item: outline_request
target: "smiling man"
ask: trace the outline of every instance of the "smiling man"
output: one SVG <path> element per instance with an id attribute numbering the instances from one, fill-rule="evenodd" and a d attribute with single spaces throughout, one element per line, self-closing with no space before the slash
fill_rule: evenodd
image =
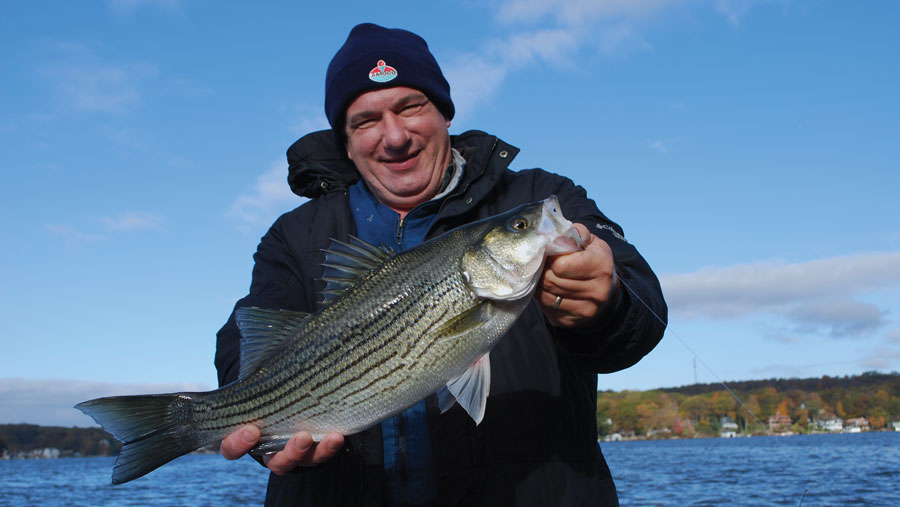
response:
<path id="1" fill-rule="evenodd" d="M 424 93 L 408 87 L 395 87 L 363 93 L 347 107 L 346 138 L 347 157 L 353 162 L 369 189 L 377 200 L 389 206 L 403 216 L 418 204 L 429 200 L 439 192 L 444 171 L 451 161 L 450 139 L 448 131 L 450 123 Z"/>
<path id="2" fill-rule="evenodd" d="M 565 216 L 574 222 L 587 246 L 584 250 L 548 259 L 534 300 L 490 355 L 491 383 L 485 416 L 478 426 L 458 405 L 442 414 L 434 395 L 363 433 L 345 436 L 332 432 L 316 443 L 306 431 L 295 434 L 283 450 L 262 460 L 271 470 L 266 505 L 617 505 L 616 488 L 597 444 L 596 411 L 597 374 L 631 367 L 657 344 L 665 328 L 650 312 L 665 317 L 666 308 L 656 276 L 634 247 L 625 241 L 621 228 L 602 214 L 584 190 L 565 177 L 538 169 L 515 171 L 508 168 L 518 150 L 496 137 L 476 130 L 452 137 L 448 131 L 455 112 L 447 82 L 424 40 L 409 31 L 364 24 L 355 27 L 330 63 L 326 77 L 325 111 L 333 130 L 311 133 L 288 149 L 290 188 L 312 200 L 279 218 L 259 244 L 249 294 L 235 305 L 312 312 L 316 310 L 324 252 L 331 238 L 345 240 L 351 235 L 402 251 L 459 226 L 556 194 Z M 240 336 L 233 315 L 218 334 L 216 361 L 221 385 L 234 381 L 239 374 Z M 261 432 L 249 424 L 222 441 L 222 453 L 231 460 L 243 455 L 257 443 Z"/>

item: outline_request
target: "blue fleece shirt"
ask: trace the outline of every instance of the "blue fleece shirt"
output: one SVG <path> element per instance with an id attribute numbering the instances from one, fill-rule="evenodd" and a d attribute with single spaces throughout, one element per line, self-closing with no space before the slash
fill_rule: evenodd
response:
<path id="1" fill-rule="evenodd" d="M 427 505 L 436 502 L 436 488 L 425 402 L 421 401 L 406 411 L 383 422 L 381 426 L 383 441 L 385 476 L 384 505 Z M 404 251 L 422 243 L 438 211 L 440 200 L 426 202 L 413 209 L 401 220 L 397 212 L 374 198 L 364 181 L 360 180 L 349 188 L 349 202 L 359 238 L 372 244 L 389 246 L 396 252 Z"/>

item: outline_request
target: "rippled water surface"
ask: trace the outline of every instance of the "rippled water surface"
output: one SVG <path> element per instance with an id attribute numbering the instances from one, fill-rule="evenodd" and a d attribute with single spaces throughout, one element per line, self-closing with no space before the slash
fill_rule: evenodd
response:
<path id="1" fill-rule="evenodd" d="M 264 500 L 267 472 L 249 457 L 231 463 L 218 455 L 186 455 L 135 481 L 115 486 L 109 484 L 115 458 L 78 458 L 47 460 L 20 460 L 0 461 L 0 505 L 19 506 L 56 505 L 89 506 L 124 505 L 144 506 L 149 505 L 193 506 L 258 505 Z"/>
<path id="2" fill-rule="evenodd" d="M 900 432 L 878 432 L 874 433 L 714 439 L 616 442 L 602 443 L 602 448 L 612 472 L 622 505 L 801 505 L 805 506 L 840 505 L 900 505 Z"/>
<path id="3" fill-rule="evenodd" d="M 845 505 L 900 506 L 900 433 L 881 432 L 849 435 L 824 435 L 719 439 L 615 442 L 601 444 L 617 485 L 622 505 L 783 505 L 802 506 Z M 20 506 L 43 505 L 257 505 L 263 502 L 267 473 L 249 457 L 232 463 L 216 455 L 190 455 L 178 459 L 144 477 L 125 485 L 113 486 L 109 484 L 114 458 L 88 458 L 0 461 L 0 505 Z"/>

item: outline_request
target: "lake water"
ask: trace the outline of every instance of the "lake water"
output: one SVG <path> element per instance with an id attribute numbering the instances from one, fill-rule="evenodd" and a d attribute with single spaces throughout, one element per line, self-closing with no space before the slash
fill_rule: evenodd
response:
<path id="1" fill-rule="evenodd" d="M 900 432 L 718 439 L 612 442 L 601 444 L 617 484 L 622 505 L 780 505 L 805 506 L 842 505 L 900 505 Z M 178 459 L 131 483 L 114 487 L 108 483 L 115 458 L 96 458 L 0 461 L 0 505 L 19 506 L 44 505 L 206 505 L 210 506 L 260 504 L 265 496 L 266 471 L 248 457 L 232 463 L 216 455 L 189 455 Z"/>

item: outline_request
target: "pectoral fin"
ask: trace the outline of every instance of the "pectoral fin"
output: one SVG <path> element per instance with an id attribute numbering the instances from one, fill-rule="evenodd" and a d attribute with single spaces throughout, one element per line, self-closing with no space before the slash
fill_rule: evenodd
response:
<path id="1" fill-rule="evenodd" d="M 482 326 L 491 320 L 493 309 L 492 305 L 485 303 L 480 303 L 452 318 L 433 331 L 433 333 L 441 339 L 447 339 L 461 336 Z"/>
<path id="2" fill-rule="evenodd" d="M 478 359 L 458 377 L 448 382 L 446 387 L 455 399 L 466 411 L 478 425 L 484 416 L 490 385 L 490 367 L 489 354 L 485 354 Z M 452 407 L 452 402 L 441 398 L 440 390 L 438 394 L 442 412 Z"/>

